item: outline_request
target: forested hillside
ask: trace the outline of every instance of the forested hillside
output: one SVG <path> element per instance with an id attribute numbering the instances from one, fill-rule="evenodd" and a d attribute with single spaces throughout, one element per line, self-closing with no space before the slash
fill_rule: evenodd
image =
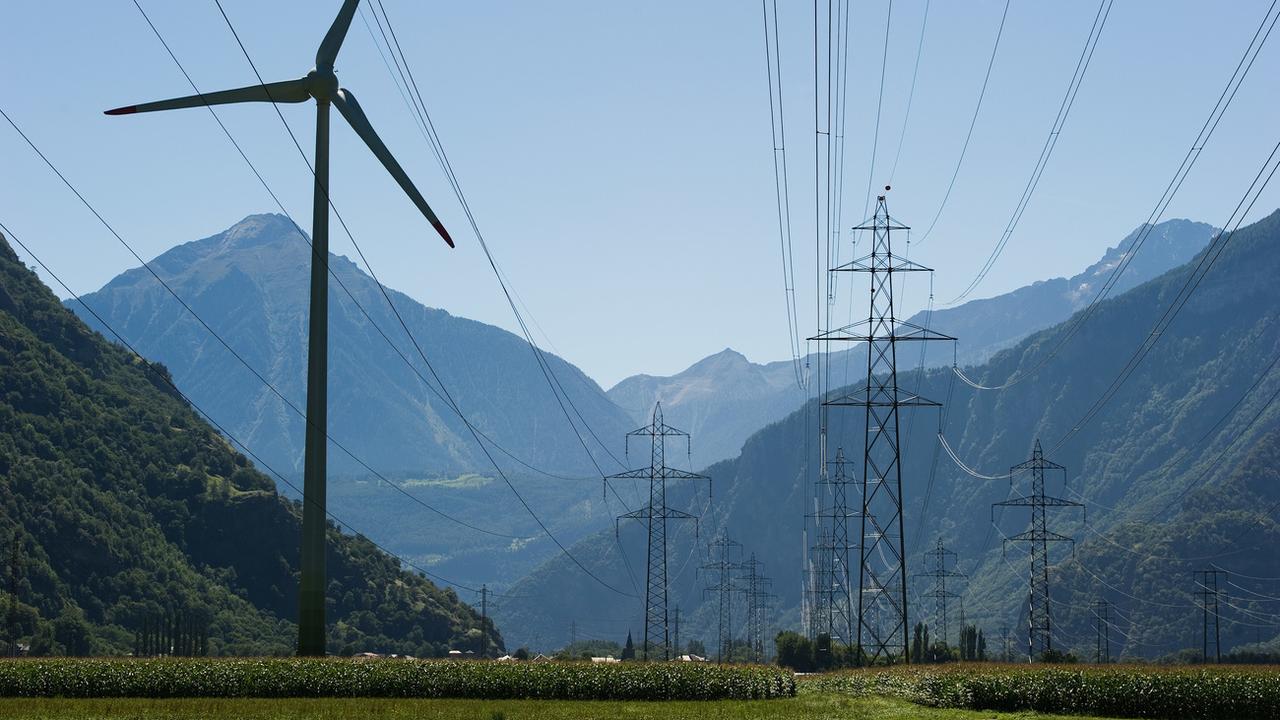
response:
<path id="1" fill-rule="evenodd" d="M 280 654 L 294 651 L 300 509 L 277 492 L 274 483 L 193 412 L 166 381 L 168 370 L 142 360 L 83 325 L 19 260 L 5 240 L 0 237 L 0 542 L 3 546 L 5 589 L 10 585 L 11 555 L 17 558 L 18 638 L 36 654 L 123 654 L 133 650 L 135 633 L 147 618 L 175 612 L 207 624 L 210 654 Z M 453 593 L 401 568 L 399 562 L 364 540 L 330 527 L 329 564 L 330 652 L 375 651 L 434 655 L 479 638 L 480 617 Z"/>
<path id="2" fill-rule="evenodd" d="M 1223 616 L 1223 648 L 1276 637 L 1280 573 L 1274 459 L 1280 406 L 1270 404 L 1280 386 L 1280 372 L 1267 373 L 1280 352 L 1276 310 L 1280 303 L 1280 219 L 1279 212 L 1235 233 L 1176 321 L 1164 330 L 1152 352 L 1090 422 L 1081 423 L 1182 288 L 1195 260 L 1099 305 L 1092 318 L 1055 353 L 1070 322 L 1034 334 L 965 373 L 979 383 L 998 386 L 1023 371 L 1031 376 L 1001 391 L 979 391 L 957 380 L 948 368 L 899 374 L 901 383 L 947 403 L 943 432 L 961 460 L 987 479 L 969 475 L 952 462 L 937 441 L 940 415 L 927 410 L 903 419 L 907 546 L 911 573 L 922 566 L 922 554 L 939 535 L 959 556 L 959 569 L 969 575 L 963 601 L 966 615 L 996 637 L 1004 627 L 1024 638 L 1028 561 L 1023 547 L 1002 540 L 1027 528 L 1027 514 L 1009 510 L 992 515 L 991 505 L 1028 489 L 1025 478 L 1004 479 L 1009 467 L 1027 459 L 1038 437 L 1051 459 L 1067 467 L 1066 478 L 1050 477 L 1048 493 L 1087 504 L 1087 524 L 1079 511 L 1051 511 L 1050 529 L 1077 539 L 1075 555 L 1065 544 L 1053 549 L 1056 644 L 1088 655 L 1093 651 L 1093 601 L 1108 599 L 1117 610 L 1112 653 L 1154 657 L 1201 643 L 1192 572 L 1216 565 L 1234 574 Z M 803 517 L 813 503 L 807 487 L 816 469 L 812 400 L 805 408 L 750 438 L 738 458 L 707 468 L 716 486 L 715 501 L 702 524 L 702 543 L 715 528 L 724 528 L 768 564 L 784 626 L 799 627 Z M 560 586 L 573 588 L 551 612 L 522 603 L 502 610 L 501 619 L 525 631 L 556 637 L 571 614 L 597 618 L 608 636 L 640 623 L 640 602 L 594 587 L 557 558 L 513 588 L 513 594 L 552 593 Z M 714 616 L 702 598 L 702 579 L 687 571 L 673 579 L 673 601 L 683 609 L 682 637 L 708 637 Z M 579 546 L 607 581 L 631 589 L 609 534 Z M 831 445 L 860 457 L 862 416 L 833 410 Z M 695 546 L 692 534 L 673 534 L 673 555 L 678 563 Z M 622 539 L 635 567 L 644 538 L 623 532 Z M 912 620 L 932 621 L 933 603 L 916 602 Z M 928 579 L 917 579 L 912 593 L 928 592 Z M 689 500 L 683 509 L 701 510 L 701 500 Z"/>

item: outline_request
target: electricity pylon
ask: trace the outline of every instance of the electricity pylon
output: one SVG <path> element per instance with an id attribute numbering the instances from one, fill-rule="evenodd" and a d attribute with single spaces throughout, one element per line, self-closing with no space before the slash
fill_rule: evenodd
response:
<path id="1" fill-rule="evenodd" d="M 954 565 L 958 560 L 955 552 L 946 549 L 941 537 L 938 537 L 934 549 L 924 553 L 926 563 L 931 564 L 932 569 L 923 573 L 917 573 L 913 577 L 929 577 L 934 579 L 934 586 L 932 591 L 920 597 L 933 598 L 935 602 L 935 614 L 942 630 L 941 638 L 944 643 L 949 643 L 949 616 L 948 600 L 961 598 L 960 594 L 948 590 L 946 583 L 948 578 L 967 578 L 965 574 L 948 567 L 948 557 Z M 961 624 L 963 629 L 963 612 Z"/>
<path id="2" fill-rule="evenodd" d="M 688 444 L 689 434 L 665 424 L 659 402 L 655 408 L 650 425 L 628 432 L 626 437 L 627 453 L 632 438 L 648 437 L 650 441 L 651 458 L 649 467 L 631 470 L 603 478 L 606 484 L 611 480 L 646 480 L 649 485 L 649 498 L 645 507 L 618 516 L 615 526 L 615 534 L 622 519 L 637 520 L 645 526 L 648 538 L 647 549 L 644 638 L 641 653 L 642 660 L 648 660 L 651 649 L 664 660 L 671 659 L 668 609 L 667 541 L 666 524 L 668 520 L 694 520 L 697 533 L 697 516 L 666 506 L 666 484 L 668 480 L 706 479 L 710 490 L 710 477 L 666 466 L 665 440 L 670 437 L 684 437 Z"/>
<path id="3" fill-rule="evenodd" d="M 1093 611 L 1097 634 L 1096 641 L 1095 662 L 1099 664 L 1107 664 L 1111 663 L 1110 642 L 1110 603 L 1105 600 L 1094 602 Z"/>
<path id="4" fill-rule="evenodd" d="M 106 111 L 108 116 L 246 102 L 297 103 L 316 100 L 316 147 L 314 167 L 312 246 L 310 281 L 307 387 L 298 637 L 297 653 L 304 656 L 326 654 L 325 592 L 326 588 L 327 476 L 328 281 L 329 173 L 329 128 L 330 106 L 334 106 L 449 246 L 455 245 L 445 228 L 373 128 L 352 92 L 340 86 L 335 71 L 335 62 L 356 11 L 359 0 L 345 0 L 316 52 L 314 68 L 302 78 L 122 107 Z"/>
<path id="5" fill-rule="evenodd" d="M 1030 460 L 1011 467 L 1011 481 L 1020 472 L 1029 471 L 1031 475 L 1031 494 L 992 504 L 993 524 L 995 507 L 1027 507 L 1031 509 L 1030 528 L 1026 531 L 1005 539 L 1004 545 L 1011 541 L 1030 543 L 1031 567 L 1028 608 L 1028 655 L 1030 661 L 1052 650 L 1052 629 L 1048 547 L 1048 542 L 1066 542 L 1071 544 L 1074 554 L 1074 538 L 1048 531 L 1046 507 L 1084 507 L 1081 503 L 1045 495 L 1045 470 L 1062 471 L 1065 479 L 1065 467 L 1046 460 L 1038 438 Z"/>
<path id="6" fill-rule="evenodd" d="M 858 517 L 858 513 L 850 511 L 848 504 L 848 486 L 854 482 L 847 472 L 847 464 L 842 448 L 838 448 L 835 460 L 827 464 L 835 470 L 826 473 L 815 484 L 827 488 L 831 503 L 828 507 L 819 507 L 815 516 L 819 525 L 819 542 L 813 549 L 819 562 L 815 585 L 816 626 L 810 634 L 826 633 L 832 640 L 839 638 L 845 645 L 852 645 L 855 630 L 854 597 L 851 580 L 853 576 L 849 555 L 858 548 L 849 539 L 849 519 Z"/>
<path id="7" fill-rule="evenodd" d="M 742 578 L 747 605 L 746 616 L 746 638 L 753 662 L 759 663 L 764 661 L 765 656 L 764 645 L 767 632 L 767 616 L 771 602 L 776 596 L 769 592 L 773 581 L 762 573 L 763 563 L 757 559 L 754 551 L 743 564 L 744 571 Z"/>
<path id="8" fill-rule="evenodd" d="M 825 343 L 836 341 L 867 343 L 867 368 L 864 384 L 842 397 L 822 396 L 822 407 L 862 407 L 865 420 L 861 520 L 856 642 L 858 662 L 909 662 L 907 588 L 899 410 L 908 407 L 937 407 L 941 405 L 899 387 L 896 364 L 897 346 L 902 342 L 949 340 L 953 338 L 895 317 L 894 275 L 905 272 L 930 272 L 927 268 L 892 253 L 893 232 L 909 230 L 889 215 L 885 196 L 880 194 L 871 224 L 852 229 L 871 232 L 871 253 L 831 269 L 835 272 L 861 272 L 869 274 L 870 298 L 868 319 L 833 330 L 828 330 L 811 339 Z M 825 427 L 819 437 L 820 453 L 825 453 Z"/>
<path id="9" fill-rule="evenodd" d="M 716 572 L 716 581 L 704 589 L 704 598 L 709 594 L 717 594 L 718 604 L 718 636 L 717 663 L 724 662 L 725 658 L 732 659 L 732 600 L 734 595 L 743 592 L 743 588 L 734 584 L 734 574 L 745 568 L 740 559 L 742 545 L 723 534 L 708 544 L 709 562 L 700 567 L 704 570 Z"/>
<path id="10" fill-rule="evenodd" d="M 1209 655 L 1208 650 L 1210 639 L 1209 626 L 1212 618 L 1214 654 L 1215 662 L 1221 662 L 1220 631 L 1219 621 L 1220 617 L 1219 602 L 1225 594 L 1225 590 L 1219 588 L 1219 578 L 1226 581 L 1226 572 L 1218 569 L 1195 571 L 1196 583 L 1202 606 L 1202 660 L 1207 663 Z"/>

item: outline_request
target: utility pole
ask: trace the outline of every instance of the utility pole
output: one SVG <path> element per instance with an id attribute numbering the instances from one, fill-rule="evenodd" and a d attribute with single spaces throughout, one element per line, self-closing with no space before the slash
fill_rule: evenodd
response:
<path id="1" fill-rule="evenodd" d="M 481 657 L 487 657 L 489 649 L 489 625 L 487 617 L 487 599 L 488 593 L 487 588 L 487 584 L 483 584 L 480 591 L 481 595 L 482 617 L 481 622 L 482 642 Z"/>
<path id="2" fill-rule="evenodd" d="M 926 564 L 932 570 L 922 573 L 917 573 L 912 577 L 929 577 L 934 579 L 933 591 L 921 597 L 933 598 L 935 603 L 935 615 L 941 627 L 941 638 L 945 644 L 949 642 L 949 631 L 948 600 L 961 598 L 959 594 L 948 590 L 946 584 L 948 578 L 968 578 L 965 574 L 949 568 L 948 558 L 952 568 L 959 562 L 955 552 L 946 549 L 941 537 L 936 538 L 935 549 L 924 553 Z M 964 623 L 962 610 L 961 627 L 963 631 Z"/>
<path id="3" fill-rule="evenodd" d="M 813 634 L 825 632 L 832 639 L 838 638 L 847 645 L 852 645 L 855 631 L 854 596 L 852 588 L 850 559 L 851 551 L 856 551 L 856 546 L 849 541 L 849 519 L 857 517 L 858 513 L 849 511 L 847 486 L 853 482 L 846 472 L 846 460 L 842 448 L 838 448 L 835 461 L 827 464 L 835 470 L 823 475 L 815 484 L 826 489 L 832 503 L 825 507 L 819 506 L 815 515 L 819 524 L 819 543 L 812 548 L 820 562 L 815 590 L 815 606 L 818 610 L 818 625 Z"/>
<path id="4" fill-rule="evenodd" d="M 1094 603 L 1093 610 L 1097 632 L 1095 661 L 1099 664 L 1109 664 L 1111 660 L 1109 636 L 1110 624 L 1110 603 L 1104 599 Z"/>
<path id="5" fill-rule="evenodd" d="M 1219 602 L 1225 595 L 1225 590 L 1219 588 L 1219 579 L 1225 582 L 1227 578 L 1227 572 L 1217 569 L 1195 571 L 1196 582 L 1202 606 L 1202 660 L 1208 663 L 1209 631 L 1210 619 L 1212 617 L 1214 654 L 1215 662 L 1221 663 L 1220 630 L 1219 623 L 1220 617 Z"/>
<path id="6" fill-rule="evenodd" d="M 577 639 L 576 620 L 571 621 L 570 632 L 570 647 L 576 645 Z"/>
<path id="7" fill-rule="evenodd" d="M 645 605 L 645 628 L 641 655 L 643 660 L 648 660 L 651 644 L 655 648 L 654 654 L 665 661 L 671 657 L 668 608 L 667 543 L 666 525 L 668 520 L 695 520 L 695 536 L 697 532 L 697 516 L 666 506 L 666 483 L 670 480 L 707 480 L 710 494 L 710 477 L 669 467 L 665 465 L 666 440 L 670 437 L 684 437 L 688 450 L 689 434 L 664 423 L 660 403 L 657 403 L 649 425 L 630 432 L 626 435 L 627 453 L 632 439 L 643 437 L 650 440 L 650 463 L 648 467 L 631 470 L 606 477 L 603 481 L 628 479 L 649 481 L 649 498 L 646 506 L 618 517 L 615 526 L 615 533 L 619 533 L 618 524 L 625 519 L 637 520 L 645 526 L 648 536 L 647 551 Z"/>
<path id="8" fill-rule="evenodd" d="M 701 566 L 701 569 L 716 572 L 716 581 L 704 589 L 704 598 L 708 594 L 717 594 L 719 603 L 718 614 L 718 636 L 717 663 L 723 663 L 726 657 L 732 659 L 732 597 L 743 589 L 733 584 L 734 573 L 744 569 L 744 564 L 734 556 L 740 557 L 742 545 L 726 536 L 722 534 L 708 545 L 710 562 Z"/>
<path id="9" fill-rule="evenodd" d="M 1084 507 L 1081 503 L 1045 495 L 1045 470 L 1062 471 L 1065 480 L 1065 467 L 1047 460 L 1037 438 L 1030 460 L 1011 467 L 1011 484 L 1016 474 L 1025 471 L 1031 472 L 1031 494 L 992 504 L 993 524 L 995 507 L 1027 507 L 1031 509 L 1030 529 L 1008 538 L 1003 542 L 1025 542 L 1030 544 L 1031 567 L 1028 608 L 1028 655 L 1030 662 L 1052 650 L 1051 598 L 1049 592 L 1049 569 L 1048 542 L 1066 542 L 1071 544 L 1074 554 L 1074 538 L 1048 531 L 1046 507 Z"/>
<path id="10" fill-rule="evenodd" d="M 673 648 L 672 657 L 677 658 L 681 655 L 680 634 L 679 635 L 680 621 L 680 609 L 677 605 L 673 611 Z"/>
<path id="11" fill-rule="evenodd" d="M 892 233 L 910 229 L 889 216 L 885 195 L 879 195 L 872 222 L 852 229 L 871 232 L 870 254 L 830 269 L 834 272 L 862 272 L 870 275 L 869 311 L 867 319 L 836 329 L 829 329 L 814 338 L 825 345 L 831 341 L 867 343 L 866 381 L 847 396 L 831 397 L 821 393 L 823 411 L 829 407 L 861 407 L 865 419 L 861 519 L 856 646 L 858 662 L 909 661 L 908 611 L 899 410 L 911 407 L 937 407 L 941 405 L 899 387 L 896 364 L 898 343 L 955 339 L 895 317 L 894 275 L 904 272 L 930 272 L 927 268 L 892 253 Z M 820 423 L 819 450 L 825 460 L 826 423 Z"/>
<path id="12" fill-rule="evenodd" d="M 1012 662 L 1012 639 L 1010 634 L 1009 627 L 1006 625 L 1002 627 L 1002 635 L 1004 647 L 1003 657 L 1003 661 L 1008 662 Z"/>

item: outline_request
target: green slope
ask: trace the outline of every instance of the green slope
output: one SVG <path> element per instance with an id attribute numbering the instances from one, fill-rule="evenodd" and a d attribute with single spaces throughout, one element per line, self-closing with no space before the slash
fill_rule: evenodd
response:
<path id="1" fill-rule="evenodd" d="M 91 330 L 61 304 L 0 238 L 0 539 L 17 538 L 20 562 L 18 635 L 38 653 L 123 653 L 132 650 L 134 632 L 147 614 L 178 610 L 207 619 L 211 653 L 290 653 L 294 643 L 300 510 L 276 492 L 274 483 L 193 412 L 160 377 L 164 367 L 150 366 Z M 332 651 L 368 650 L 433 655 L 465 641 L 481 619 L 453 593 L 400 569 L 398 562 L 365 540 L 331 530 L 328 563 Z"/>

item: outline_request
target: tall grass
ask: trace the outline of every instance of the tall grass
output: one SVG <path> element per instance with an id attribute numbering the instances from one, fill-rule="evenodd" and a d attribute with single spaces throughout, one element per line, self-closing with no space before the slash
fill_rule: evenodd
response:
<path id="1" fill-rule="evenodd" d="M 0 697 L 124 697 L 165 698 L 182 697 L 237 697 L 241 698 L 326 697 L 648 700 L 760 699 L 795 695 L 796 685 L 789 671 L 765 666 L 720 666 L 698 663 L 626 663 L 618 664 L 393 660 L 357 661 L 342 659 L 92 659 L 59 658 L 0 661 Z"/>

